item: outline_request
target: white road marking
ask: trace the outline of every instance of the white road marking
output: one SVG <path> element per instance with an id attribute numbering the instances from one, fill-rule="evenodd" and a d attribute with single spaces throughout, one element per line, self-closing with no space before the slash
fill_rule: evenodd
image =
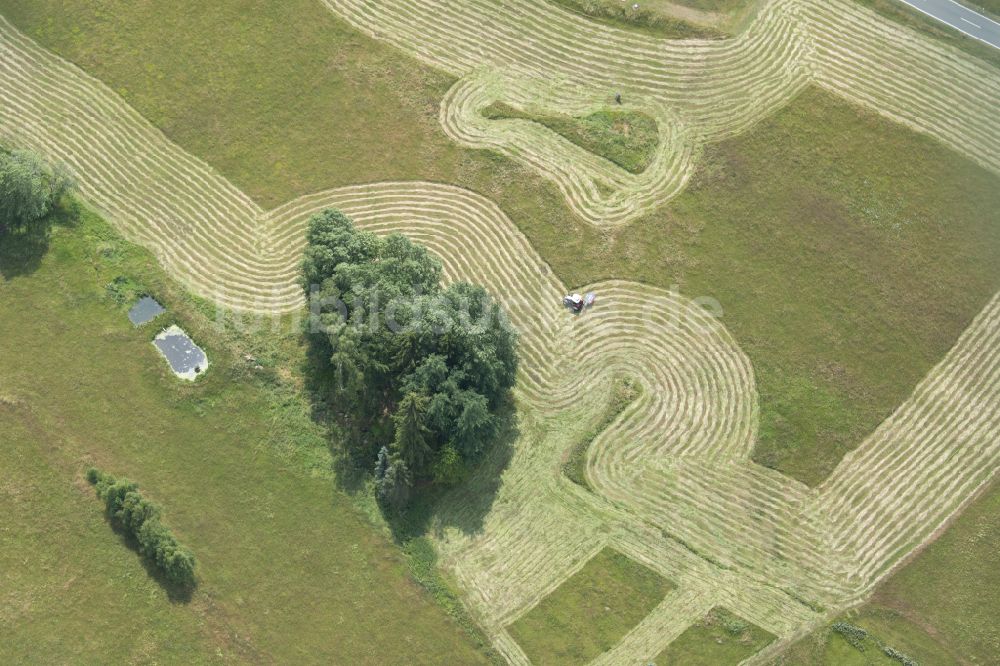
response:
<path id="1" fill-rule="evenodd" d="M 968 36 L 985 43 L 995 48 L 1000 48 L 1000 45 L 991 41 L 986 37 L 969 32 L 956 24 L 950 22 L 943 17 L 935 14 L 921 6 L 924 0 L 899 0 L 922 13 L 942 23 L 951 27 Z M 979 18 L 990 23 L 1000 25 L 1000 23 L 990 18 L 977 13 L 960 4 L 954 0 L 946 0 L 949 2 L 976 15 Z M 982 26 L 976 24 L 963 17 L 958 17 L 981 30 Z"/>

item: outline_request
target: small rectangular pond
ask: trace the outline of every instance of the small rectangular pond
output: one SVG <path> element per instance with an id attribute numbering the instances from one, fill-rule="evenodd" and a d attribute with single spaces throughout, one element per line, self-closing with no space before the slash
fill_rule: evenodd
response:
<path id="1" fill-rule="evenodd" d="M 208 366 L 208 360 L 204 351 L 194 343 L 188 335 L 179 326 L 173 325 L 160 332 L 152 342 L 168 362 L 175 375 L 182 378 L 193 381 L 198 375 L 206 370 Z"/>
<path id="2" fill-rule="evenodd" d="M 156 300 L 149 296 L 144 296 L 136 302 L 128 312 L 128 317 L 133 326 L 137 327 L 150 321 L 166 311 Z"/>

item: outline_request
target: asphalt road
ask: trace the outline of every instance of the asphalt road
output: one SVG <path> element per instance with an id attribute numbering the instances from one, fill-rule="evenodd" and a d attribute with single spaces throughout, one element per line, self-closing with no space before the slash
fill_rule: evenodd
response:
<path id="1" fill-rule="evenodd" d="M 970 36 L 1000 49 L 1000 24 L 973 10 L 952 0 L 899 0 L 906 4 Z"/>

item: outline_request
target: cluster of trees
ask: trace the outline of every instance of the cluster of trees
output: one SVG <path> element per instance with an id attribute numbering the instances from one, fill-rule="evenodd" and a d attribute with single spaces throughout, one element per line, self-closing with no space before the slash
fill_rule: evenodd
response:
<path id="1" fill-rule="evenodd" d="M 87 480 L 94 485 L 99 498 L 105 502 L 107 514 L 112 521 L 136 540 L 141 553 L 154 562 L 164 573 L 169 581 L 177 585 L 190 588 L 196 584 L 195 571 L 195 558 L 189 550 L 179 544 L 171 532 L 160 522 L 161 510 L 159 506 L 146 499 L 139 493 L 137 484 L 126 479 L 119 479 L 91 467 L 87 473 Z"/>
<path id="2" fill-rule="evenodd" d="M 0 151 L 0 231 L 5 229 L 20 230 L 30 227 L 43 219 L 67 192 L 75 186 L 74 180 L 66 167 L 60 164 L 51 167 L 39 156 L 29 151 L 16 150 L 8 153 Z"/>
<path id="3" fill-rule="evenodd" d="M 336 399 L 344 409 L 366 420 L 366 430 L 376 434 L 375 476 L 380 502 L 397 510 L 407 502 L 416 483 L 451 483 L 460 479 L 496 431 L 498 408 L 514 383 L 517 366 L 517 338 L 502 309 L 481 286 L 461 282 L 441 287 L 442 264 L 423 247 L 398 234 L 382 237 L 356 228 L 351 220 L 338 210 L 326 210 L 310 219 L 303 268 L 303 283 L 310 305 L 309 331 L 331 378 Z"/>

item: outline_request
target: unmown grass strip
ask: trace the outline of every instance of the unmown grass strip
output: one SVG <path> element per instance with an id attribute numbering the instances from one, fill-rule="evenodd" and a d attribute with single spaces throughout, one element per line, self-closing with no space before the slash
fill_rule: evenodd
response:
<path id="1" fill-rule="evenodd" d="M 453 584 L 445 575 L 437 563 L 437 553 L 433 544 L 424 536 L 409 539 L 402 548 L 407 557 L 411 574 L 418 583 L 428 591 L 437 603 L 475 642 L 477 646 L 489 659 L 491 663 L 499 665 L 506 663 L 490 642 L 460 599 Z"/>
<path id="2" fill-rule="evenodd" d="M 976 10 L 995 19 L 1000 19 L 1000 0 L 964 0 L 964 3 Z"/>
<path id="3" fill-rule="evenodd" d="M 566 580 L 553 592 L 530 611 L 511 625 L 508 630 L 535 664 L 583 664 L 609 649 L 656 606 L 673 587 L 672 583 L 646 567 L 609 548 L 605 548 L 596 555 L 578 572 Z"/>
<path id="4" fill-rule="evenodd" d="M 657 124 L 654 118 L 640 112 L 612 109 L 599 111 L 580 118 L 564 115 L 536 115 L 522 111 L 502 102 L 496 102 L 482 110 L 482 114 L 488 119 L 524 119 L 540 124 L 586 150 L 609 160 L 631 173 L 642 173 L 654 159 L 659 142 Z"/>
<path id="5" fill-rule="evenodd" d="M 956 0 L 960 3 L 979 13 L 996 20 L 1000 20 L 1000 0 Z"/>
<path id="6" fill-rule="evenodd" d="M 688 6 L 697 9 L 712 11 L 720 11 L 727 12 L 741 9 L 759 2 L 761 0 L 677 0 L 678 4 Z"/>
<path id="7" fill-rule="evenodd" d="M 918 666 L 922 664 L 953 664 L 961 662 L 930 636 L 901 616 L 884 612 L 862 611 L 824 626 L 798 642 L 770 662 L 770 666 L 789 666 L 806 663 L 818 666 Z"/>

